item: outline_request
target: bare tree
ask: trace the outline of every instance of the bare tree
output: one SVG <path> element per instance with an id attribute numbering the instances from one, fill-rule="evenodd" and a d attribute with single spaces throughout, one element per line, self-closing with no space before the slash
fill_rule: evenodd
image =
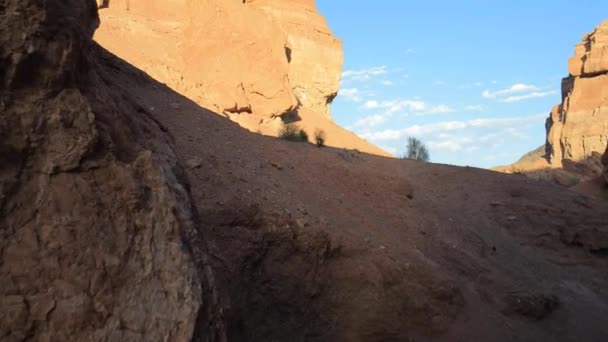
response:
<path id="1" fill-rule="evenodd" d="M 430 156 L 428 150 L 424 144 L 420 140 L 416 138 L 410 137 L 408 139 L 407 150 L 406 154 L 403 158 L 427 162 L 430 160 Z"/>

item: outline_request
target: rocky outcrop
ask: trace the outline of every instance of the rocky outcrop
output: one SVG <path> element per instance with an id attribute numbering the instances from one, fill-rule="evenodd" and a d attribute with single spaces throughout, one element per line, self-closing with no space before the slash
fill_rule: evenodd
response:
<path id="1" fill-rule="evenodd" d="M 608 143 L 608 20 L 601 24 L 591 33 L 583 36 L 583 42 L 577 45 L 575 49 L 575 56 L 569 60 L 569 68 L 570 76 L 562 80 L 562 103 L 554 107 L 547 122 L 547 155 L 551 164 L 555 166 L 562 166 L 564 161 L 597 165 L 601 154 Z M 589 163 L 590 158 L 594 160 Z"/>
<path id="2" fill-rule="evenodd" d="M 289 68 L 288 75 L 292 89 L 301 104 L 305 107 L 329 117 L 329 106 L 338 92 L 343 60 L 343 52 L 341 43 L 331 32 L 324 17 L 316 11 L 315 0 L 294 0 L 290 1 L 272 0 L 247 0 L 246 2 L 270 15 L 286 34 L 287 40 L 286 50 L 288 54 Z"/>
<path id="3" fill-rule="evenodd" d="M 332 35 L 324 19 L 316 10 L 314 1 L 229 1 L 207 0 L 198 2 L 176 1 L 113 0 L 108 8 L 102 10 L 103 25 L 95 37 L 101 44 L 202 105 L 226 115 L 247 126 L 247 120 L 256 123 L 292 112 L 300 105 L 329 117 L 329 107 L 338 90 L 343 58 L 340 41 Z M 254 118 L 243 119 L 239 114 Z M 116 39 L 117 33 L 123 39 Z"/>
<path id="4" fill-rule="evenodd" d="M 319 129 L 326 131 L 326 146 L 353 149 L 385 156 L 389 154 L 332 122 L 329 110 L 332 101 L 337 94 L 343 61 L 343 53 L 340 40 L 332 35 L 324 18 L 317 12 L 314 0 L 294 0 L 282 1 L 260 0 L 203 1 L 113 0 L 100 11 L 102 25 L 95 34 L 95 40 L 107 49 L 198 104 L 232 120 L 250 131 L 276 137 L 284 123 L 294 123 L 311 134 Z"/>
<path id="5" fill-rule="evenodd" d="M 94 46 L 91 37 L 98 23 L 96 4 L 94 0 L 0 0 L 0 128 L 0 308 L 0 341 L 85 341 L 191 340 L 198 317 L 213 306 L 204 294 L 210 277 L 195 266 L 204 262 L 205 254 L 199 249 L 203 244 L 189 245 L 199 237 L 194 225 L 189 197 L 182 184 L 172 148 L 162 128 L 126 95 L 99 66 L 98 47 Z"/>

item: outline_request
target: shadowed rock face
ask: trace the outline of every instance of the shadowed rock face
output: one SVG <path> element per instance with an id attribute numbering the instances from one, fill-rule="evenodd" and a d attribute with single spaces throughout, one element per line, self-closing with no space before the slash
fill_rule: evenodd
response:
<path id="1" fill-rule="evenodd" d="M 602 161 L 604 165 L 604 173 L 603 173 L 606 183 L 608 183 L 608 147 L 607 147 L 603 157 Z"/>
<path id="2" fill-rule="evenodd" d="M 575 49 L 575 56 L 569 60 L 569 68 L 570 76 L 562 80 L 562 92 L 563 100 L 561 104 L 554 107 L 547 122 L 547 148 L 550 161 L 552 165 L 560 166 L 563 160 L 579 162 L 589 158 L 597 158 L 604 150 L 608 142 L 608 21 L 604 21 L 591 33 L 583 36 L 583 42 L 577 45 Z"/>
<path id="3" fill-rule="evenodd" d="M 0 313 L 0 341 L 38 340 L 91 341 L 186 340 L 191 338 L 203 299 L 202 286 L 191 251 L 181 238 L 195 234 L 188 195 L 178 180 L 172 150 L 159 126 L 125 96 L 97 65 L 98 47 L 93 45 L 91 37 L 99 22 L 95 0 L 0 0 L 0 134 Z"/>

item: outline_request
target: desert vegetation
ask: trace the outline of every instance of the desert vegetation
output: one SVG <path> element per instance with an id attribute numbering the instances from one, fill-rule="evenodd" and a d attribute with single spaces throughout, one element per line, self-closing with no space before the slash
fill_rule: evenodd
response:
<path id="1" fill-rule="evenodd" d="M 308 133 L 304 129 L 300 128 L 296 125 L 290 124 L 284 124 L 280 129 L 278 134 L 279 138 L 284 139 L 289 141 L 302 142 L 308 142 Z"/>
<path id="2" fill-rule="evenodd" d="M 414 137 L 410 137 L 407 141 L 407 149 L 403 159 L 410 159 L 419 161 L 426 162 L 430 161 L 430 155 L 427 148 L 422 141 Z"/>
<path id="3" fill-rule="evenodd" d="M 316 129 L 314 135 L 315 143 L 317 146 L 318 147 L 323 147 L 325 146 L 326 138 L 326 134 L 324 130 L 320 129 Z"/>

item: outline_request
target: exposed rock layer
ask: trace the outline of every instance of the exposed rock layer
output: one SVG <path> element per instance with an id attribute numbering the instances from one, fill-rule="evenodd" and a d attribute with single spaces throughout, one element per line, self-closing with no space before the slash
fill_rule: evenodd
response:
<path id="1" fill-rule="evenodd" d="M 221 113 L 251 131 L 276 136 L 283 122 L 293 122 L 308 129 L 311 136 L 317 127 L 327 132 L 327 145 L 350 148 L 383 155 L 388 154 L 334 124 L 331 120 L 329 108 L 338 91 L 343 59 L 342 43 L 333 36 L 324 18 L 317 12 L 314 0 L 275 1 L 271 0 L 228 1 L 208 0 L 195 2 L 181 1 L 176 2 L 132 0 L 112 0 L 109 7 L 101 11 L 102 25 L 94 37 L 100 44 L 201 105 Z"/>
<path id="2" fill-rule="evenodd" d="M 343 60 L 342 44 L 330 31 L 324 17 L 317 11 L 314 0 L 293 0 L 289 1 L 277 0 L 246 0 L 247 3 L 266 12 L 281 28 L 286 35 L 287 41 L 286 50 L 288 54 L 289 68 L 288 75 L 292 89 L 302 106 L 329 117 L 329 106 L 338 91 Z"/>
<path id="3" fill-rule="evenodd" d="M 608 143 L 608 20 L 601 24 L 591 33 L 583 36 L 583 42 L 577 45 L 575 49 L 575 56 L 568 61 L 570 76 L 562 81 L 562 92 L 563 100 L 561 104 L 554 107 L 547 122 L 547 153 L 551 164 L 555 166 L 562 166 L 565 161 L 590 164 L 586 162 L 590 159 L 598 160 Z M 596 169 L 596 174 L 602 170 Z"/>
<path id="4" fill-rule="evenodd" d="M 584 35 L 581 43 L 576 45 L 575 54 L 568 62 L 569 76 L 562 80 L 562 102 L 552 108 L 550 115 L 546 122 L 546 138 L 545 149 L 534 158 L 524 158 L 511 165 L 493 168 L 494 170 L 510 173 L 524 173 L 533 178 L 549 180 L 593 196 L 602 195 L 596 185 L 599 176 L 606 170 L 601 158 L 608 144 L 608 20 L 602 23 L 591 33 Z"/>

